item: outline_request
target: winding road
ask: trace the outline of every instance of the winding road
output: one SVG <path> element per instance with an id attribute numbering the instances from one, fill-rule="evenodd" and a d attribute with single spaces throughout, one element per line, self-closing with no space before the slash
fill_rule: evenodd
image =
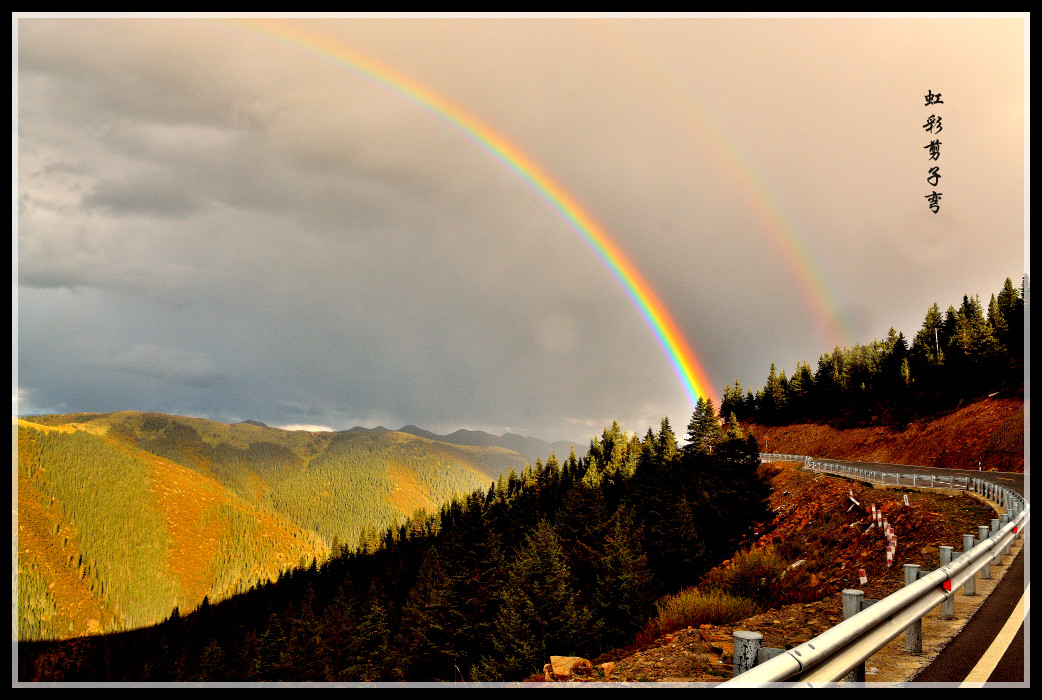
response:
<path id="1" fill-rule="evenodd" d="M 1029 573 L 1025 566 L 1025 554 L 1028 550 L 1028 529 L 1024 529 L 1024 548 L 1010 563 L 1004 577 L 962 630 L 933 661 L 914 678 L 914 683 L 930 683 L 957 684 L 961 687 L 978 687 L 984 683 L 1030 684 L 1030 671 L 1025 652 L 1027 631 L 1030 627 Z M 825 459 L 816 461 L 828 462 L 892 473 L 944 476 L 966 476 L 985 479 L 1015 491 L 1026 499 L 1024 474 L 943 469 L 915 466 Z"/>

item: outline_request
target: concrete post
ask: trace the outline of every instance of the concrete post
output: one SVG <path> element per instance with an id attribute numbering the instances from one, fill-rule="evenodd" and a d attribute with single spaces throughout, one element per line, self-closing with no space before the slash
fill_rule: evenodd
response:
<path id="1" fill-rule="evenodd" d="M 857 589 L 844 589 L 842 593 L 842 600 L 843 618 L 848 619 L 859 613 L 863 609 L 864 592 Z M 846 676 L 844 680 L 850 682 L 865 682 L 866 677 L 865 672 L 865 663 L 861 663 Z"/>
<path id="2" fill-rule="evenodd" d="M 906 652 L 912 654 L 918 654 L 922 653 L 922 622 L 921 618 L 910 625 L 906 632 Z M 918 580 L 920 565 L 916 564 L 904 564 L 905 586 L 911 585 Z"/>
<path id="3" fill-rule="evenodd" d="M 989 528 L 988 526 L 978 526 L 979 536 L 979 540 L 982 542 L 988 539 L 990 535 Z M 991 560 L 988 560 L 981 572 L 982 579 L 991 579 Z"/>
<path id="4" fill-rule="evenodd" d="M 761 633 L 753 631 L 736 630 L 733 634 L 734 644 L 733 675 L 737 676 L 754 667 L 757 661 L 757 653 L 761 645 L 762 639 Z"/>
<path id="5" fill-rule="evenodd" d="M 941 619 L 946 620 L 954 619 L 955 615 L 955 604 L 954 595 L 945 599 L 941 605 Z M 939 546 L 939 558 L 940 567 L 943 567 L 952 562 L 953 547 L 949 546 Z"/>
<path id="6" fill-rule="evenodd" d="M 1005 527 L 1011 520 L 1011 515 L 1007 512 L 1001 516 L 1000 520 L 1003 527 Z M 1010 555 L 1012 546 L 1012 539 L 1006 543 L 1003 554 Z"/>
<path id="7" fill-rule="evenodd" d="M 996 566 L 1000 566 L 1002 562 L 1002 547 L 995 547 L 995 555 L 993 559 L 992 564 Z M 991 521 L 991 533 L 997 533 L 1000 529 L 1000 518 L 993 518 Z"/>
<path id="8" fill-rule="evenodd" d="M 963 534 L 963 552 L 964 554 L 968 552 L 973 548 L 975 543 L 974 536 L 971 534 Z M 976 595 L 975 588 L 975 576 L 968 578 L 963 591 L 965 595 Z"/>

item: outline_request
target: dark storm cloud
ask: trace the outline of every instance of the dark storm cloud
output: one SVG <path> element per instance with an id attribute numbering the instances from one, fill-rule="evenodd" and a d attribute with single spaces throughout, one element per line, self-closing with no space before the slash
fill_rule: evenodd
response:
<path id="1" fill-rule="evenodd" d="M 175 348 L 138 345 L 109 358 L 96 362 L 94 366 L 128 374 L 152 378 L 193 387 L 208 387 L 220 378 L 221 374 L 216 368 L 210 358 L 201 353 Z"/>

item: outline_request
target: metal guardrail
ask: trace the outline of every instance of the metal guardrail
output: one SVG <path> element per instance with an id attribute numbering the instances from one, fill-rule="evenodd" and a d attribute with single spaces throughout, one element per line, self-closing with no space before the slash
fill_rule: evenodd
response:
<path id="1" fill-rule="evenodd" d="M 745 687 L 796 684 L 804 687 L 848 679 L 869 657 L 903 632 L 915 627 L 930 610 L 951 600 L 961 586 L 970 589 L 978 572 L 989 570 L 993 560 L 998 561 L 1002 553 L 1009 553 L 1011 544 L 1028 521 L 1029 505 L 1019 494 L 983 478 L 953 477 L 947 482 L 927 476 L 897 474 L 895 484 L 903 485 L 902 479 L 911 479 L 907 485 L 923 488 L 959 488 L 978 493 L 1004 506 L 1006 513 L 992 522 L 992 527 L 980 526 L 980 543 L 971 535 L 964 539 L 965 551 L 961 555 L 932 572 L 910 576 L 911 581 L 904 588 L 850 617 L 811 640 L 786 651 L 775 650 L 777 655 L 738 673 L 738 647 L 735 655 L 737 675 L 719 687 Z M 882 472 L 799 455 L 763 453 L 760 462 L 777 461 L 799 462 L 811 469 L 882 483 L 889 483 Z"/>

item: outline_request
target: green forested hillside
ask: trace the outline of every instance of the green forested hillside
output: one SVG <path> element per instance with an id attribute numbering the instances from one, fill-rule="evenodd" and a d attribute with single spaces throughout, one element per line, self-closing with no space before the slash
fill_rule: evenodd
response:
<path id="1" fill-rule="evenodd" d="M 331 547 L 356 546 L 365 533 L 375 534 L 423 509 L 431 513 L 455 494 L 488 487 L 502 471 L 524 468 L 525 458 L 506 450 L 445 445 L 418 437 L 384 430 L 358 430 L 339 433 L 308 433 L 243 423 L 233 425 L 170 415 L 123 412 L 42 416 L 18 423 L 19 638 L 44 639 L 147 625 L 166 618 L 175 606 L 189 611 L 207 597 L 212 602 L 249 588 L 303 562 L 325 559 Z"/>
<path id="2" fill-rule="evenodd" d="M 117 624 L 140 625 L 166 615 L 177 596 L 176 581 L 155 574 L 165 571 L 169 538 L 160 513 L 151 506 L 151 474 L 147 463 L 91 434 L 80 432 L 43 431 L 19 426 L 19 484 L 36 503 L 53 521 L 51 562 L 39 562 L 32 551 L 19 578 L 25 577 L 25 591 L 20 585 L 20 637 L 41 635 L 48 619 L 56 612 L 53 587 L 42 573 L 45 566 L 60 566 L 72 570 L 88 593 L 111 610 Z M 30 521 L 19 518 L 19 526 L 31 527 Z"/>
<path id="3" fill-rule="evenodd" d="M 176 605 L 190 610 L 205 597 L 220 598 L 239 592 L 290 567 L 328 553 L 326 543 L 275 514 L 265 514 L 236 498 L 217 482 L 161 458 L 84 430 L 51 428 L 18 421 L 18 548 L 19 638 L 27 639 L 49 638 L 136 627 L 164 619 Z"/>
<path id="4" fill-rule="evenodd" d="M 276 511 L 328 538 L 352 546 L 358 543 L 363 530 L 380 531 L 396 520 L 400 522 L 420 508 L 431 511 L 457 494 L 467 493 L 477 488 L 486 488 L 504 469 L 524 467 L 524 460 L 518 454 L 498 449 L 468 448 L 437 443 L 421 438 L 390 431 L 350 431 L 334 434 L 321 452 L 312 459 L 305 468 L 293 472 L 273 483 L 269 502 Z M 407 486 L 395 482 L 407 480 L 416 484 L 419 492 L 410 497 Z"/>

